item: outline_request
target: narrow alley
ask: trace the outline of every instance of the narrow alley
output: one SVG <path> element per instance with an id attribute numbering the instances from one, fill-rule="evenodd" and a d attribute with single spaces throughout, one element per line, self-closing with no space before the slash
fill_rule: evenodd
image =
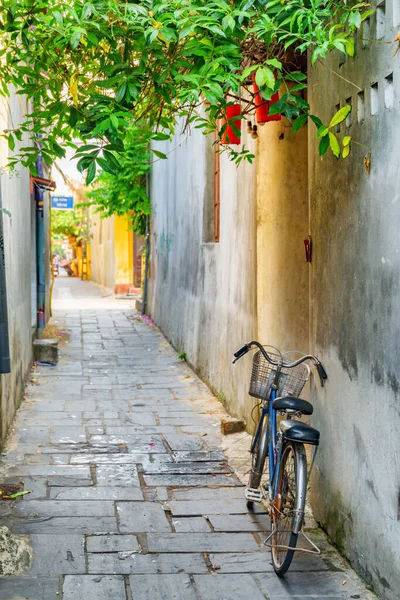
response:
<path id="1" fill-rule="evenodd" d="M 1 523 L 28 540 L 33 550 L 21 554 L 21 575 L 0 578 L 0 599 L 63 600 L 187 600 L 304 599 L 368 599 L 372 596 L 319 532 L 312 533 L 324 550 L 320 558 L 298 552 L 289 574 L 280 580 L 273 572 L 269 551 L 263 543 L 270 525 L 263 508 L 249 515 L 243 495 L 243 484 L 230 465 L 238 465 L 238 473 L 246 471 L 248 439 L 247 433 L 220 436 L 221 404 L 180 359 L 162 335 L 133 311 L 132 302 L 102 296 L 100 286 L 59 276 L 56 283 L 54 321 L 71 336 L 60 348 L 61 358 L 57 367 L 38 366 L 17 416 L 16 423 L 2 458 L 2 481 L 32 492 L 24 497 L 0 504 Z"/>

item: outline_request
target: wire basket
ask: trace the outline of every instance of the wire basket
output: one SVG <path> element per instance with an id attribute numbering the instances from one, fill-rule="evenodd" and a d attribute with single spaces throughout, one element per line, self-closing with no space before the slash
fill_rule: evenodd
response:
<path id="1" fill-rule="evenodd" d="M 259 350 L 253 355 L 252 373 L 250 383 L 249 395 L 264 400 L 268 398 L 277 369 L 266 360 Z M 309 367 L 304 363 L 290 369 L 283 367 L 280 374 L 277 392 L 277 396 L 299 396 L 302 391 L 310 373 Z M 272 360 L 277 362 L 282 360 L 280 356 L 272 353 L 268 353 Z"/>

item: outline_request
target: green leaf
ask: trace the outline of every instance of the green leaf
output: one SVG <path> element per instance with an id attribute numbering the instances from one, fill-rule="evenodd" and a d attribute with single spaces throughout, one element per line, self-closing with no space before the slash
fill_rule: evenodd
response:
<path id="1" fill-rule="evenodd" d="M 328 135 L 329 131 L 329 127 L 323 126 L 325 125 L 321 125 L 318 129 L 318 138 L 322 138 Z"/>
<path id="2" fill-rule="evenodd" d="M 329 134 L 329 144 L 332 151 L 332 152 L 336 158 L 340 158 L 340 147 L 339 142 L 336 136 L 330 131 Z"/>
<path id="3" fill-rule="evenodd" d="M 320 126 L 321 128 L 323 124 L 320 118 L 314 115 L 310 115 L 312 114 L 309 115 L 311 119 L 319 130 Z"/>
<path id="4" fill-rule="evenodd" d="M 116 129 L 118 129 L 119 125 L 119 121 L 117 116 L 113 114 L 110 115 L 110 120 L 112 124 L 115 128 Z"/>
<path id="5" fill-rule="evenodd" d="M 352 146 L 348 145 L 344 147 L 342 153 L 342 158 L 344 159 L 348 157 L 350 153 L 351 149 L 351 147 Z"/>
<path id="6" fill-rule="evenodd" d="M 163 159 L 167 159 L 167 155 L 164 153 L 160 151 L 153 149 L 152 148 L 152 152 L 159 158 Z"/>
<path id="7" fill-rule="evenodd" d="M 319 144 L 319 156 L 323 156 L 327 151 L 329 147 L 329 138 L 330 137 L 326 136 L 322 138 Z"/>
<path id="8" fill-rule="evenodd" d="M 329 128 L 331 128 L 340 123 L 344 121 L 349 113 L 350 113 L 352 109 L 352 105 L 345 105 L 335 113 L 335 114 L 332 118 L 329 124 Z"/>
<path id="9" fill-rule="evenodd" d="M 266 63 L 267 64 L 272 66 L 279 70 L 283 69 L 282 68 L 282 63 L 275 58 L 271 59 L 269 59 L 265 61 Z"/>
<path id="10" fill-rule="evenodd" d="M 89 185 L 94 179 L 96 175 L 96 163 L 94 159 L 91 164 L 89 166 L 87 170 L 86 179 L 86 185 Z"/>
<path id="11" fill-rule="evenodd" d="M 343 146 L 345 147 L 350 145 L 352 140 L 352 137 L 350 136 L 344 136 L 342 142 Z"/>
<path id="12" fill-rule="evenodd" d="M 306 124 L 308 119 L 308 114 L 304 113 L 300 115 L 293 121 L 292 127 L 292 131 L 293 133 L 297 132 L 300 128 Z"/>
<path id="13" fill-rule="evenodd" d="M 354 57 L 355 53 L 355 46 L 354 39 L 352 38 L 348 38 L 345 43 L 345 46 L 346 54 L 351 57 Z"/>
<path id="14" fill-rule="evenodd" d="M 8 135 L 8 146 L 12 152 L 15 148 L 15 141 L 13 136 L 10 132 Z"/>
<path id="15" fill-rule="evenodd" d="M 125 96 L 125 95 L 127 87 L 126 81 L 119 86 L 117 91 L 115 97 L 116 102 L 120 103 L 123 99 Z M 117 126 L 118 128 L 118 123 Z"/>

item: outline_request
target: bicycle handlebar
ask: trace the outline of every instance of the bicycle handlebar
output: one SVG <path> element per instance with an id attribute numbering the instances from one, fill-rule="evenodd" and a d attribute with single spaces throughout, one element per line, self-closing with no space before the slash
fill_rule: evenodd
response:
<path id="1" fill-rule="evenodd" d="M 254 345 L 258 348 L 264 357 L 268 362 L 274 366 L 279 366 L 287 368 L 293 368 L 304 362 L 308 360 L 312 361 L 316 367 L 319 375 L 321 386 L 322 388 L 324 386 L 324 382 L 328 377 L 325 369 L 322 364 L 317 357 L 310 355 L 304 355 L 303 357 L 292 363 L 277 362 L 271 359 L 266 351 L 262 345 L 258 341 L 253 340 L 243 346 L 238 350 L 234 353 L 235 359 L 233 362 L 233 364 L 248 352 Z"/>

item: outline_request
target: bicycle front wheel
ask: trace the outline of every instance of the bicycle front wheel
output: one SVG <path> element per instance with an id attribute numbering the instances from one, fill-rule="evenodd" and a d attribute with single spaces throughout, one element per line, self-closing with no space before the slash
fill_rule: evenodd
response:
<path id="1" fill-rule="evenodd" d="M 286 442 L 284 447 L 278 476 L 277 493 L 271 505 L 271 518 L 273 531 L 271 549 L 273 566 L 277 575 L 281 576 L 285 574 L 289 568 L 292 561 L 297 542 L 299 532 L 303 523 L 307 481 L 307 465 L 305 449 L 303 444 Z"/>

